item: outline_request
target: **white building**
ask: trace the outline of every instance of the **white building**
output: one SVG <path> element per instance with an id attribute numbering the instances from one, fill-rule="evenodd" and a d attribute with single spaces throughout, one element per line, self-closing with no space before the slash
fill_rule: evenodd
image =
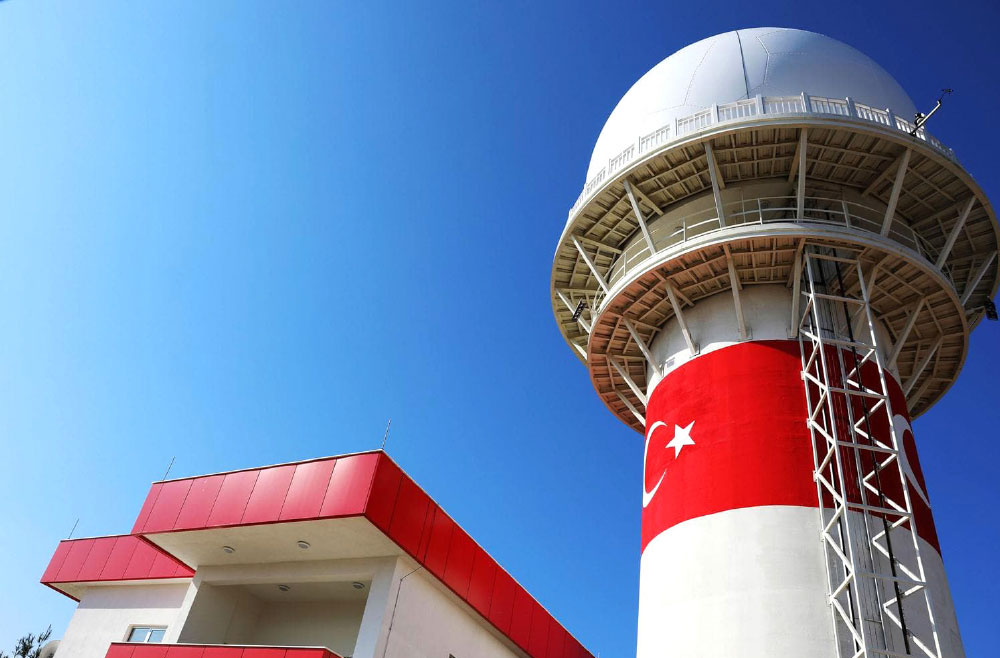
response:
<path id="1" fill-rule="evenodd" d="M 383 452 L 372 452 L 153 483 L 131 534 L 61 541 L 41 581 L 80 602 L 55 655 L 59 658 L 407 658 L 418 656 L 466 658 L 585 658 L 591 655 Z"/>

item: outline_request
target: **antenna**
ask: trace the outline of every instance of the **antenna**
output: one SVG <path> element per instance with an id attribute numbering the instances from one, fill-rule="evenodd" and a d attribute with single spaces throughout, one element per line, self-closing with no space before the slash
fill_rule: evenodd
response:
<path id="1" fill-rule="evenodd" d="M 77 518 L 73 525 L 69 534 L 67 537 L 67 540 L 71 538 L 78 524 L 80 519 L 78 518 Z"/>
<path id="2" fill-rule="evenodd" d="M 944 96 L 952 94 L 954 89 L 946 88 L 941 90 L 942 92 L 937 100 L 933 109 L 925 115 L 919 112 L 915 114 L 914 128 L 910 132 L 911 135 L 916 135 L 919 130 L 942 105 Z"/>
<path id="3" fill-rule="evenodd" d="M 381 449 L 384 451 L 387 440 L 389 434 L 391 423 L 391 417 L 387 423 L 381 446 Z"/>
<path id="4" fill-rule="evenodd" d="M 160 479 L 165 480 L 166 480 L 173 465 L 175 460 L 175 456 L 172 456 L 172 457 L 164 474 L 162 478 Z"/>

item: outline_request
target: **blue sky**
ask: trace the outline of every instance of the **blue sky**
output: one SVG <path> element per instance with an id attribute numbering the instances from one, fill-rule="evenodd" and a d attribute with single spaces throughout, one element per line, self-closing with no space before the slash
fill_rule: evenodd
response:
<path id="1" fill-rule="evenodd" d="M 856 46 L 883 64 L 927 110 L 945 85 L 956 90 L 931 127 L 958 155 L 989 196 L 1000 199 L 998 151 L 995 31 L 1000 12 L 992 3 L 773 3 L 699 3 L 65 2 L 9 0 L 0 3 L 0 310 L 0 558 L 10 585 L 0 601 L 0 649 L 50 622 L 59 636 L 75 605 L 37 582 L 54 548 L 79 516 L 78 536 L 128 532 L 147 489 L 176 455 L 172 476 L 189 475 L 375 448 L 391 415 L 390 454 L 589 648 L 603 656 L 634 656 L 639 544 L 641 439 L 609 415 L 555 328 L 547 296 L 551 258 L 568 209 L 581 188 L 593 141 L 618 98 L 652 65 L 689 42 L 723 31 L 766 24 L 817 30 Z M 1000 539 L 997 521 L 998 323 L 986 323 L 975 332 L 963 375 L 942 402 L 914 424 L 967 651 L 973 657 L 994 650 L 996 590 L 988 571 Z"/>

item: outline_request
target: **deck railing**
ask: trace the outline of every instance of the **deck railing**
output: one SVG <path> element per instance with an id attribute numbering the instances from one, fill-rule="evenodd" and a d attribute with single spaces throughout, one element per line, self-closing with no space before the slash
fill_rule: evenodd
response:
<path id="1" fill-rule="evenodd" d="M 896 115 L 889 109 L 881 109 L 855 102 L 849 98 L 839 99 L 803 94 L 793 96 L 758 96 L 720 105 L 715 105 L 683 117 L 679 117 L 651 132 L 637 137 L 633 143 L 626 146 L 613 157 L 593 176 L 587 181 L 582 192 L 569 212 L 570 217 L 600 188 L 609 175 L 621 170 L 650 152 L 669 142 L 712 126 L 745 120 L 759 115 L 790 115 L 837 116 L 858 119 L 885 126 L 907 133 L 913 133 L 914 124 Z M 913 136 L 926 142 L 947 157 L 954 160 L 954 152 L 921 128 Z"/>
<path id="2" fill-rule="evenodd" d="M 795 223 L 814 224 L 856 229 L 880 235 L 885 215 L 885 210 L 838 198 L 815 196 L 803 197 L 803 216 L 799 218 L 796 196 L 764 197 L 729 202 L 723 205 L 724 221 L 720 219 L 715 206 L 669 220 L 658 220 L 648 228 L 657 254 L 696 237 L 719 230 L 742 226 L 781 223 Z M 612 288 L 651 255 L 647 241 L 638 238 L 618 256 L 607 275 L 608 284 Z M 891 222 L 888 237 L 922 256 L 931 263 L 936 262 L 938 251 L 898 218 Z M 594 307 L 602 309 L 607 297 L 602 293 L 594 301 Z"/>

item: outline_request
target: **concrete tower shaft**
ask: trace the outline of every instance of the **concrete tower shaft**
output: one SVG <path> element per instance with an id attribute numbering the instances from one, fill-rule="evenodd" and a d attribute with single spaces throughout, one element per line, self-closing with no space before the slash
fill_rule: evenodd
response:
<path id="1" fill-rule="evenodd" d="M 722 34 L 689 46 L 661 62 L 632 87 L 612 114 L 598 140 L 583 192 L 572 208 L 554 258 L 551 299 L 561 332 L 588 370 L 599 397 L 614 414 L 645 436 L 639 656 L 790 656 L 963 655 L 910 423 L 944 394 L 957 376 L 968 350 L 968 337 L 996 290 L 998 233 L 994 213 L 982 192 L 945 145 L 907 121 L 914 105 L 890 75 L 861 53 L 828 37 L 796 30 L 766 28 Z"/>

